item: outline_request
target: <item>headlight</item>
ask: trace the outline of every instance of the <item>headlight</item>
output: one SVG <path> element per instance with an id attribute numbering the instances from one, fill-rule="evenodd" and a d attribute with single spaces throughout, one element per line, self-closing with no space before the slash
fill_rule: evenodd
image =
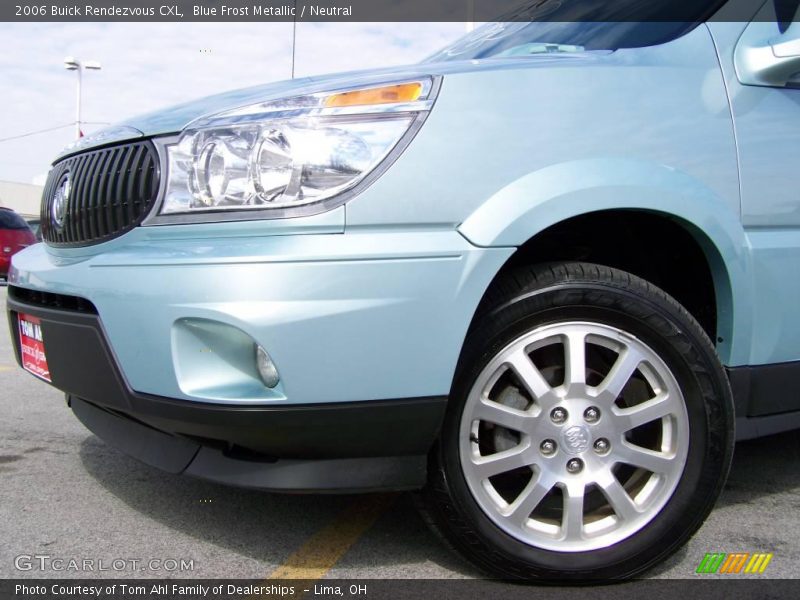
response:
<path id="1" fill-rule="evenodd" d="M 436 87 L 432 78 L 317 94 L 249 106 L 203 118 L 190 124 L 175 144 L 167 146 L 167 182 L 160 215 L 228 211 L 274 210 L 264 217 L 292 216 L 326 211 L 350 197 L 343 192 L 352 192 L 381 166 L 387 166 L 406 145 L 432 106 Z"/>

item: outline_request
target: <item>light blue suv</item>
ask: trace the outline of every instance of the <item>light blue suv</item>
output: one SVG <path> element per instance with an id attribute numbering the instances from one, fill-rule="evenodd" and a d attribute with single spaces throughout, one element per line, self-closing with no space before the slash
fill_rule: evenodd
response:
<path id="1" fill-rule="evenodd" d="M 699 528 L 723 488 L 735 441 L 800 427 L 800 195 L 796 181 L 800 144 L 800 31 L 796 1 L 703 3 L 700 22 L 491 22 L 429 59 L 411 67 L 293 80 L 211 97 L 112 126 L 66 150 L 53 164 L 43 198 L 42 227 L 45 242 L 14 256 L 8 295 L 9 320 L 21 366 L 64 391 L 77 417 L 106 442 L 154 466 L 223 483 L 273 490 L 328 492 L 421 489 L 428 520 L 463 554 L 495 577 L 581 581 L 631 577 L 669 556 Z M 724 18 L 751 5 L 747 23 Z"/>

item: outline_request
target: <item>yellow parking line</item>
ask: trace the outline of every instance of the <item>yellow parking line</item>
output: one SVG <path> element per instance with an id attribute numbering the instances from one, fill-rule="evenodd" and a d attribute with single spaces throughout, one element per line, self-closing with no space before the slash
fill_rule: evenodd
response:
<path id="1" fill-rule="evenodd" d="M 6 372 L 13 371 L 14 369 L 14 367 L 5 365 L 0 365 L 0 372 Z"/>
<path id="2" fill-rule="evenodd" d="M 371 495 L 358 498 L 339 514 L 333 522 L 312 536 L 280 566 L 275 569 L 267 578 L 268 580 L 285 579 L 302 579 L 308 582 L 316 581 L 324 576 L 344 555 L 364 533 L 368 530 L 395 499 L 396 495 Z"/>

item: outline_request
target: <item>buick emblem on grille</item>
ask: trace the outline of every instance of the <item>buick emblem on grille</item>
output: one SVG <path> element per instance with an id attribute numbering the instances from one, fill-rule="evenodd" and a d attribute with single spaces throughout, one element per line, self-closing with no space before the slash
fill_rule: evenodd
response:
<path id="1" fill-rule="evenodd" d="M 61 230 L 64 226 L 67 210 L 68 202 L 71 190 L 71 180 L 69 170 L 62 175 L 56 188 L 51 207 L 51 220 L 56 229 Z"/>

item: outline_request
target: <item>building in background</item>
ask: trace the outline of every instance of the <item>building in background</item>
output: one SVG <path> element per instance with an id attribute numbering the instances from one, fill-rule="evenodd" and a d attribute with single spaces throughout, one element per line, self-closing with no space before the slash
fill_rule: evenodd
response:
<path id="1" fill-rule="evenodd" d="M 40 204 L 43 188 L 37 185 L 23 183 L 4 181 L 0 181 L 0 206 L 10 208 L 18 213 L 25 218 L 38 218 L 40 211 Z"/>

